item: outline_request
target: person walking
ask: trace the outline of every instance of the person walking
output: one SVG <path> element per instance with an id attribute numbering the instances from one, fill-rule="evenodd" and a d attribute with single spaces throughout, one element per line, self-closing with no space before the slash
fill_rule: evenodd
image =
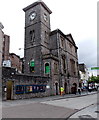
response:
<path id="1" fill-rule="evenodd" d="M 81 96 L 81 89 L 82 88 L 78 87 L 78 92 Z"/>

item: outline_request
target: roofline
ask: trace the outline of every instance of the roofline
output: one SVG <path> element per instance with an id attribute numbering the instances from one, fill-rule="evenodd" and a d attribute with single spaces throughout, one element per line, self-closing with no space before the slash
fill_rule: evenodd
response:
<path id="1" fill-rule="evenodd" d="M 43 1 L 36 1 L 38 2 L 34 2 L 34 3 L 27 6 L 28 7 L 23 8 L 24 13 L 25 12 L 29 9 L 39 4 L 41 4 L 51 15 L 52 12 Z"/>
<path id="2" fill-rule="evenodd" d="M 4 27 L 2 23 L 0 21 L 0 29 L 2 30 Z"/>
<path id="3" fill-rule="evenodd" d="M 57 29 L 53 31 L 50 33 L 50 36 L 60 32 L 59 33 L 71 43 L 78 49 L 78 47 L 76 46 L 75 42 L 74 43 L 72 42 L 66 37 L 70 35 L 73 40 L 73 38 L 72 36 L 71 33 L 66 35 L 60 29 Z M 74 40 L 73 41 L 74 41 Z"/>
<path id="4" fill-rule="evenodd" d="M 19 56 L 14 53 L 10 53 L 9 55 L 14 55 L 20 59 L 20 56 Z"/>

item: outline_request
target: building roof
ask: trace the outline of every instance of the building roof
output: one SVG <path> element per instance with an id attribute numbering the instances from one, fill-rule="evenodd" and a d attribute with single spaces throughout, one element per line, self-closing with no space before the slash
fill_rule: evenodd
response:
<path id="1" fill-rule="evenodd" d="M 71 34 L 71 33 L 66 35 L 59 29 L 57 29 L 53 31 L 50 33 L 50 36 L 55 34 L 59 33 L 71 43 L 78 49 L 78 47 L 77 47 Z"/>
<path id="2" fill-rule="evenodd" d="M 43 1 L 39 0 L 36 2 L 35 2 L 32 4 L 24 8 L 23 11 L 25 12 L 29 9 L 35 6 L 41 4 L 51 15 L 52 12 Z"/>
<path id="3" fill-rule="evenodd" d="M 19 58 L 20 60 L 20 56 L 19 56 L 14 53 L 10 53 L 10 56 L 14 56 L 13 55 Z"/>
<path id="4" fill-rule="evenodd" d="M 2 30 L 4 27 L 2 23 L 0 21 L 0 29 Z"/>
<path id="5" fill-rule="evenodd" d="M 86 67 L 84 63 L 80 64 L 79 65 L 79 69 L 81 72 L 85 72 L 85 69 Z"/>

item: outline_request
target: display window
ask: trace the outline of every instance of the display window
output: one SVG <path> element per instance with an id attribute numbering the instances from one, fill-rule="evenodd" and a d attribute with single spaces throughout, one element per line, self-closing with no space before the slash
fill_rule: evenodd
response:
<path id="1" fill-rule="evenodd" d="M 16 85 L 16 94 L 23 94 L 24 92 L 24 85 Z"/>
<path id="2" fill-rule="evenodd" d="M 30 93 L 34 91 L 33 90 L 32 85 L 26 85 L 25 87 L 25 91 L 26 93 Z"/>

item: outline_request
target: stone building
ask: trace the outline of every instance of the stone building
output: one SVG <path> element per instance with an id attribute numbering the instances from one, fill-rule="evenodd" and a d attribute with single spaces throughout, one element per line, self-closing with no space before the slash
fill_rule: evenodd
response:
<path id="1" fill-rule="evenodd" d="M 41 1 L 38 1 L 30 5 L 23 9 L 25 13 L 25 46 L 24 57 L 25 61 L 24 68 L 24 73 L 29 75 L 38 76 L 49 76 L 51 79 L 51 87 L 54 94 L 59 94 L 59 90 L 62 85 L 65 89 L 65 93 L 68 93 L 73 92 L 72 89 L 72 87 L 77 87 L 79 81 L 78 80 L 78 64 L 77 49 L 78 49 L 75 43 L 71 34 L 65 35 L 62 31 L 58 29 L 53 31 L 51 31 L 50 24 L 50 15 L 52 12 L 46 5 L 45 3 Z M 33 66 L 32 64 L 33 62 Z"/>
<path id="2" fill-rule="evenodd" d="M 88 82 L 87 82 L 89 78 L 89 73 L 87 68 L 85 64 L 83 63 L 78 65 L 80 66 L 79 67 L 80 79 L 81 86 L 83 87 L 88 85 Z"/>
<path id="3" fill-rule="evenodd" d="M 23 9 L 25 13 L 25 31 L 24 52 L 24 74 L 21 74 L 15 72 L 17 71 L 13 68 L 7 68 L 3 67 L 3 78 L 3 100 L 10 99 L 19 99 L 35 97 L 39 97 L 52 95 L 56 95 L 60 94 L 60 86 L 64 87 L 65 94 L 68 93 L 74 93 L 79 83 L 78 72 L 78 64 L 77 49 L 78 49 L 75 43 L 71 34 L 65 35 L 61 30 L 57 29 L 53 31 L 51 31 L 50 24 L 50 15 L 52 12 L 46 5 L 45 3 L 41 1 L 37 1 Z"/>
<path id="4" fill-rule="evenodd" d="M 0 21 L 0 94 L 1 92 L 2 80 L 2 76 L 1 78 L 2 74 L 2 52 L 3 44 L 3 40 L 4 34 L 2 30 L 4 27 Z"/>

